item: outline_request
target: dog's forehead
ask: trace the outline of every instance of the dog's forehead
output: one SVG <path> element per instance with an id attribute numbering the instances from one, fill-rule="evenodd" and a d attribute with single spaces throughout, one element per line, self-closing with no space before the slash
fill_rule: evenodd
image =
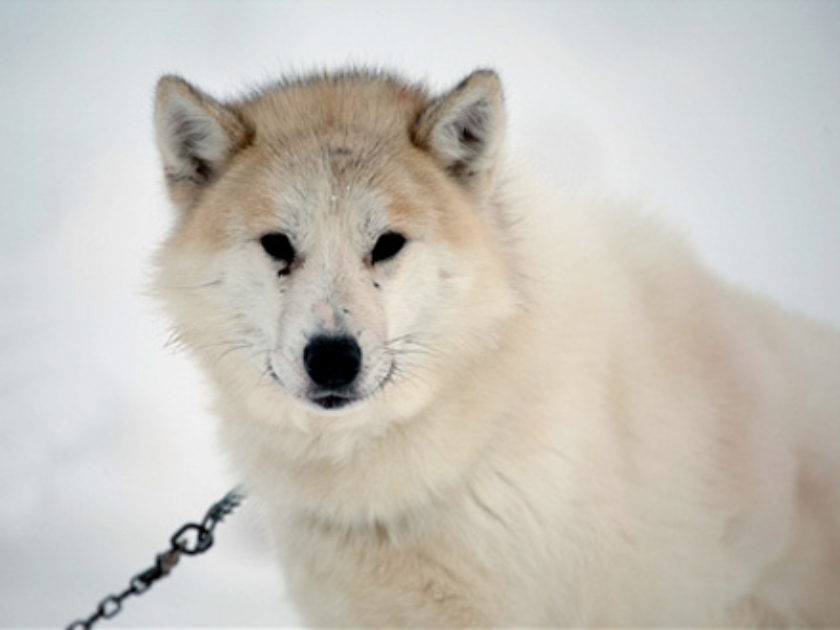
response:
<path id="1" fill-rule="evenodd" d="M 315 233 L 337 228 L 350 232 L 375 233 L 383 229 L 389 223 L 389 212 L 392 202 L 386 190 L 372 184 L 370 180 L 348 177 L 335 177 L 333 172 L 323 172 L 290 183 L 277 197 L 274 209 L 277 220 L 300 232 Z"/>
<path id="2" fill-rule="evenodd" d="M 309 242 L 315 248 L 329 232 L 340 230 L 346 240 L 358 241 L 357 245 L 365 249 L 382 233 L 390 230 L 417 234 L 425 229 L 436 214 L 429 209 L 435 206 L 425 183 L 429 166 L 418 162 L 417 152 L 403 146 L 407 141 L 343 126 L 321 131 L 278 137 L 257 136 L 257 141 L 239 156 L 212 196 L 215 216 L 230 242 L 252 239 L 268 232 L 285 232 L 299 245 Z"/>
<path id="3" fill-rule="evenodd" d="M 386 228 L 394 201 L 382 173 L 378 172 L 379 160 L 363 147 L 331 139 L 325 139 L 291 146 L 275 148 L 269 160 L 262 160 L 261 168 L 253 170 L 252 190 L 259 190 L 260 203 L 254 205 L 248 212 L 247 222 L 258 231 L 282 231 L 303 237 L 312 234 L 316 235 L 335 226 L 347 231 L 374 234 Z"/>

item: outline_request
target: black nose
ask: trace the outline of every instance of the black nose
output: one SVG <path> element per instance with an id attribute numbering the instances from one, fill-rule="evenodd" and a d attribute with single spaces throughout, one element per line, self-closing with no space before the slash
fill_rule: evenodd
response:
<path id="1" fill-rule="evenodd" d="M 318 336 L 310 340 L 303 352 L 303 361 L 307 372 L 314 383 L 326 388 L 338 388 L 350 384 L 356 377 L 360 369 L 362 352 L 357 342 L 351 337 L 338 337 Z"/>

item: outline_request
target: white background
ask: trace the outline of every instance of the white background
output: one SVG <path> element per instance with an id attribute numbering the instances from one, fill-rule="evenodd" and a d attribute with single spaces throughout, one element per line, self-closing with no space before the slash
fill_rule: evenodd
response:
<path id="1" fill-rule="evenodd" d="M 284 73 L 356 62 L 390 67 L 443 89 L 477 66 L 495 66 L 506 84 L 511 140 L 520 158 L 565 192 L 646 201 L 687 232 L 709 263 L 727 277 L 822 319 L 840 324 L 840 3 L 638 2 L 583 3 L 223 2 L 5 2 L 0 3 L 0 550 L 0 624 L 58 626 L 92 610 L 94 602 L 150 563 L 176 525 L 198 516 L 234 482 L 215 443 L 206 387 L 186 358 L 164 348 L 166 326 L 144 293 L 152 250 L 165 234 L 169 218 L 152 136 L 151 97 L 156 77 L 165 72 L 178 72 L 221 98 Z M 115 626 L 294 625 L 296 621 L 251 508 L 222 525 L 210 555 L 185 559 L 174 575 L 126 607 Z"/>

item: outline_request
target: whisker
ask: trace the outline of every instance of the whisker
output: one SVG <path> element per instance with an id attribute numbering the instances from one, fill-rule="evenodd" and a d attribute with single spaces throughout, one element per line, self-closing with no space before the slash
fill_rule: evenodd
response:
<path id="1" fill-rule="evenodd" d="M 224 358 L 230 354 L 236 351 L 248 349 L 253 347 L 253 343 L 242 343 L 244 344 L 234 346 L 222 352 L 214 358 L 214 364 L 218 364 Z"/>
<path id="2" fill-rule="evenodd" d="M 410 379 L 418 379 L 427 382 L 430 368 L 427 366 L 405 361 L 401 361 L 394 364 L 392 375 L 393 383 L 398 383 L 406 381 Z"/>
<path id="3" fill-rule="evenodd" d="M 385 342 L 382 346 L 393 356 L 400 354 L 405 354 L 410 352 L 420 354 L 425 354 L 432 356 L 442 357 L 443 353 L 431 345 L 422 341 L 418 340 L 415 334 L 406 334 L 391 339 Z"/>
<path id="4" fill-rule="evenodd" d="M 404 356 L 408 355 L 417 354 L 431 356 L 439 356 L 439 354 L 434 351 L 422 349 L 407 349 L 398 349 L 390 350 L 391 356 Z"/>
<path id="5" fill-rule="evenodd" d="M 221 278 L 199 284 L 191 285 L 165 285 L 160 288 L 167 289 L 175 289 L 180 290 L 209 288 L 207 287 L 217 286 L 222 284 L 222 279 Z"/>
<path id="6" fill-rule="evenodd" d="M 241 346 L 245 344 L 254 345 L 249 342 L 243 339 L 232 339 L 230 340 L 223 340 L 215 342 L 200 345 L 195 348 L 195 350 L 204 350 L 208 348 L 233 345 L 237 346 Z"/>

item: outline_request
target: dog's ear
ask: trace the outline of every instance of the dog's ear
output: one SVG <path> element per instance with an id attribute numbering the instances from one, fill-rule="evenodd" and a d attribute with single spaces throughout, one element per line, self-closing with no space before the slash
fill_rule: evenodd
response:
<path id="1" fill-rule="evenodd" d="M 504 134 L 504 111 L 502 86 L 498 76 L 493 70 L 479 70 L 472 73 L 452 90 L 438 98 L 418 117 L 413 129 L 413 140 L 420 147 L 428 151 L 452 177 L 468 188 L 475 189 L 488 181 L 492 176 Z"/>
<path id="2" fill-rule="evenodd" d="M 157 145 L 161 155 L 170 195 L 176 205 L 182 208 L 188 207 L 194 203 L 206 185 L 216 179 L 236 151 L 246 144 L 250 136 L 249 128 L 235 112 L 199 90 L 178 76 L 166 75 L 157 82 L 155 104 L 155 125 Z"/>

